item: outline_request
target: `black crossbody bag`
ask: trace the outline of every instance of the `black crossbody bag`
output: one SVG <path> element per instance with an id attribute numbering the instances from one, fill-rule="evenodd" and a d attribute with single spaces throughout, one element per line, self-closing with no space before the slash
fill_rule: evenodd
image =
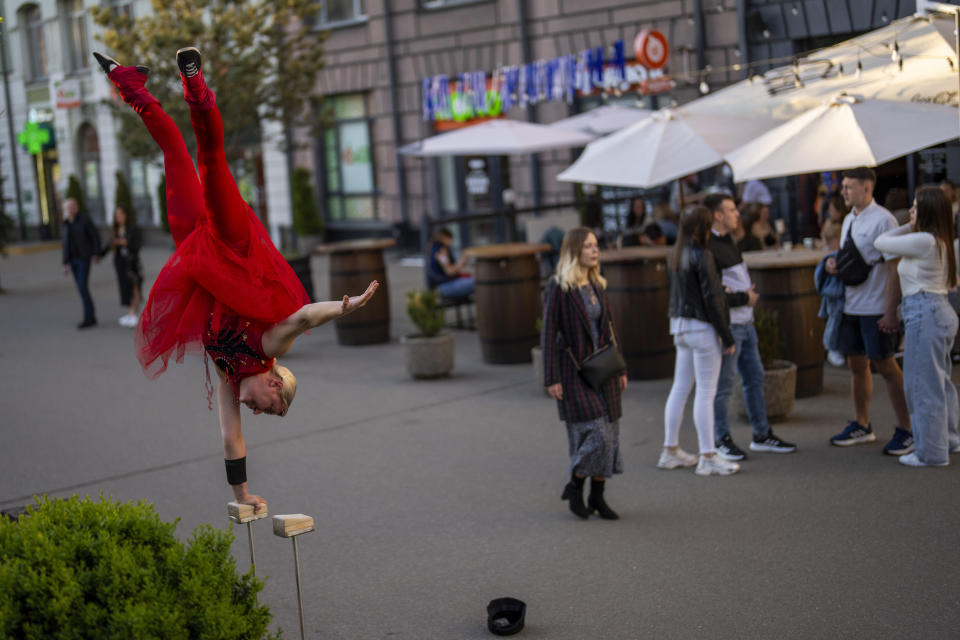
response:
<path id="1" fill-rule="evenodd" d="M 846 241 L 837 252 L 836 259 L 837 276 L 846 286 L 857 286 L 866 281 L 872 268 L 864 259 L 853 239 L 853 226 L 851 222 Z"/>
<path id="2" fill-rule="evenodd" d="M 626 363 L 617 346 L 611 321 L 609 325 L 611 337 L 611 343 L 599 348 L 579 363 L 573 355 L 571 350 L 567 347 L 567 351 L 581 375 L 588 385 L 599 393 L 603 385 L 612 377 L 626 368 Z"/>

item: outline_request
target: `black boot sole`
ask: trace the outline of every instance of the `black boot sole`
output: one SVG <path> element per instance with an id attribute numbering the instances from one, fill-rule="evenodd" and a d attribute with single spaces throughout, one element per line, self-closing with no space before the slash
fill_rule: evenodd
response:
<path id="1" fill-rule="evenodd" d="M 194 47 L 186 47 L 178 50 L 176 56 L 178 67 L 182 75 L 186 78 L 194 77 L 202 71 L 201 55 L 198 49 Z M 192 63 L 193 69 L 189 68 Z"/>
<path id="2" fill-rule="evenodd" d="M 105 74 L 109 74 L 114 68 L 121 66 L 115 59 L 97 52 L 92 52 L 92 54 Z M 149 74 L 149 68 L 142 65 L 137 65 L 136 70 L 145 76 Z"/>

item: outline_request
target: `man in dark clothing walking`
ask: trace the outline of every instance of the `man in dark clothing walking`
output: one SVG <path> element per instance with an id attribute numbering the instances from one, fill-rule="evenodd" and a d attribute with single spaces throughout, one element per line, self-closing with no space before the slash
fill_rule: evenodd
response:
<path id="1" fill-rule="evenodd" d="M 70 198 L 64 201 L 63 266 L 65 276 L 71 270 L 83 303 L 83 320 L 78 326 L 79 330 L 97 325 L 94 305 L 88 287 L 91 259 L 96 262 L 100 262 L 101 240 L 96 227 L 88 216 L 79 212 L 79 207 L 76 199 Z"/>
<path id="2" fill-rule="evenodd" d="M 728 415 L 728 407 L 735 377 L 739 373 L 748 417 L 753 429 L 753 438 L 749 447 L 752 451 L 786 453 L 795 451 L 796 445 L 781 440 L 773 433 L 767 419 L 764 392 L 764 371 L 758 349 L 758 338 L 753 322 L 753 308 L 758 299 L 740 251 L 730 234 L 739 224 L 739 214 L 732 198 L 728 194 L 709 194 L 702 203 L 713 213 L 711 248 L 721 275 L 730 313 L 731 331 L 735 341 L 735 352 L 731 355 L 724 354 L 714 405 L 717 454 L 728 460 L 742 460 L 747 456 L 731 439 Z"/>

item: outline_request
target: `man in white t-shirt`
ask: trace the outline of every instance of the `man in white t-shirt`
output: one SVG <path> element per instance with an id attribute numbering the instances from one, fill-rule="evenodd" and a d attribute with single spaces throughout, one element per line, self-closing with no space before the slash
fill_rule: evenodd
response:
<path id="1" fill-rule="evenodd" d="M 899 329 L 897 312 L 900 296 L 899 278 L 897 272 L 897 256 L 880 252 L 873 244 L 877 236 L 897 226 L 896 219 L 889 211 L 876 203 L 872 197 L 877 177 L 872 169 L 862 167 L 844 172 L 841 192 L 851 211 L 844 219 L 840 236 L 841 249 L 850 239 L 871 269 L 865 281 L 857 285 L 844 287 L 845 298 L 843 315 L 839 330 L 839 349 L 846 357 L 852 376 L 852 393 L 855 417 L 842 432 L 831 438 L 831 444 L 842 447 L 876 440 L 869 418 L 869 406 L 873 383 L 870 367 L 871 362 L 885 379 L 891 403 L 899 423 L 892 438 L 883 449 L 883 453 L 897 456 L 912 452 L 914 448 L 909 416 L 904 394 L 902 373 L 894 357 Z M 828 273 L 837 274 L 836 261 L 832 257 L 824 264 Z"/>

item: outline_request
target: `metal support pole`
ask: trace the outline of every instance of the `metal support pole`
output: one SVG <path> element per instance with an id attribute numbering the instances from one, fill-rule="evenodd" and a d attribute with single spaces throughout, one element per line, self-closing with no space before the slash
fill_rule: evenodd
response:
<path id="1" fill-rule="evenodd" d="M 253 536 L 252 531 L 252 522 L 246 522 L 247 528 L 251 562 L 251 568 L 254 576 L 256 576 L 255 561 L 255 556 Z"/>
<path id="2" fill-rule="evenodd" d="M 299 564 L 299 557 L 297 537 L 293 537 L 293 547 L 295 562 L 295 569 L 297 593 L 297 597 L 299 616 L 300 632 L 301 640 L 305 640 L 304 620 L 302 600 L 301 586 Z"/>
<path id="3" fill-rule="evenodd" d="M 5 36 L 3 24 L 0 22 L 0 64 L 2 64 L 2 71 L 7 117 L 7 123 L 14 180 L 14 188 L 16 193 L 17 211 L 21 241 L 25 241 L 27 237 L 25 215 L 23 209 L 19 168 L 17 157 L 17 143 L 14 134 L 12 104 L 10 98 L 7 63 L 5 47 Z"/>

